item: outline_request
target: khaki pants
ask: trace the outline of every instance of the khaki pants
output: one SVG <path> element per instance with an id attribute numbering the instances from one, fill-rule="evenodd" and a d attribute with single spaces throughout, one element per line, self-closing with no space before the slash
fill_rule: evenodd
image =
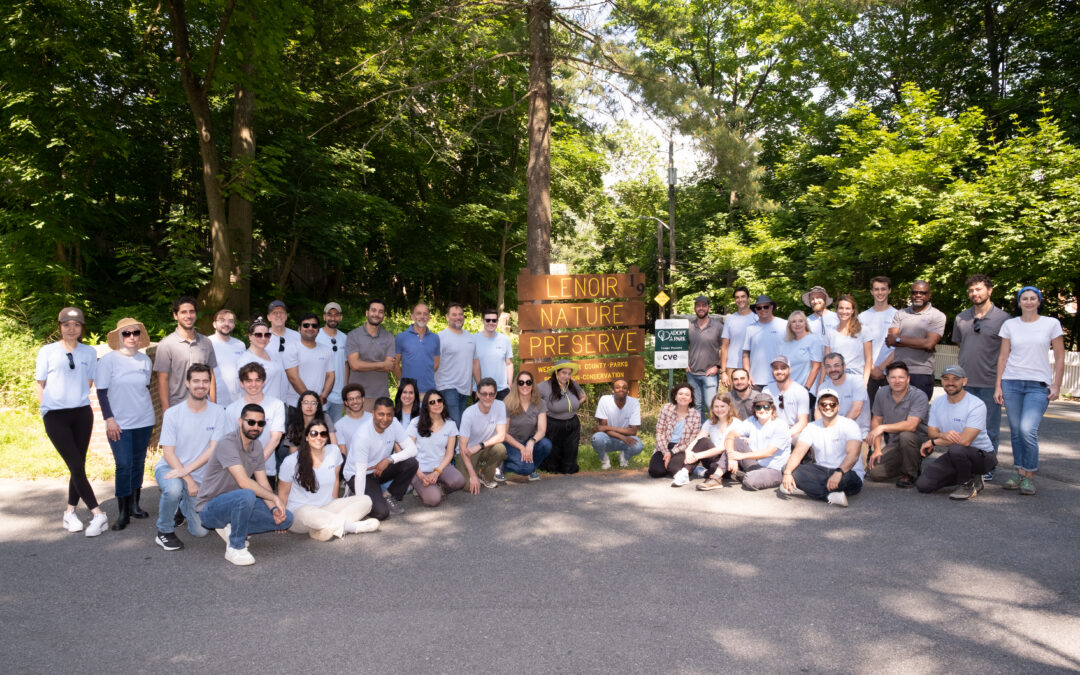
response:
<path id="1" fill-rule="evenodd" d="M 475 471 L 484 481 L 489 482 L 493 481 L 496 468 L 501 466 L 507 455 L 505 445 L 500 443 L 485 448 L 470 456 L 470 461 Z M 460 473 L 465 479 L 467 486 L 469 473 L 464 463 L 463 458 L 459 455 L 457 459 Z"/>
<path id="2" fill-rule="evenodd" d="M 922 462 L 922 457 L 919 450 L 922 443 L 927 440 L 927 436 L 914 432 L 901 432 L 897 434 L 893 434 L 882 450 L 882 458 L 875 467 L 865 474 L 868 479 L 878 482 L 885 481 L 904 475 L 914 479 L 919 476 Z"/>

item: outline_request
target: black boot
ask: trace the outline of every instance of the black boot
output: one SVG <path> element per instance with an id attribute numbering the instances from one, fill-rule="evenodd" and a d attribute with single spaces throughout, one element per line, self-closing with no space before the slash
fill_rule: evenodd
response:
<path id="1" fill-rule="evenodd" d="M 135 518 L 140 519 L 148 518 L 150 514 L 140 508 L 139 503 L 141 492 L 141 488 L 135 489 L 130 502 L 130 515 Z"/>
<path id="2" fill-rule="evenodd" d="M 130 516 L 130 506 L 132 499 L 131 495 L 122 497 L 117 497 L 118 510 L 119 514 L 116 520 L 111 527 L 112 531 L 117 531 L 125 529 L 129 522 Z"/>

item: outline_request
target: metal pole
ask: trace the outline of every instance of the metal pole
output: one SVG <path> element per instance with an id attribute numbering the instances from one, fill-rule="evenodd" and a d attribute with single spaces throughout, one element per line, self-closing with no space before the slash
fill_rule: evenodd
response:
<path id="1" fill-rule="evenodd" d="M 669 265 L 670 275 L 673 280 L 675 274 L 676 266 L 675 231 L 675 186 L 677 177 L 674 162 L 674 147 L 673 140 L 669 140 L 668 186 L 669 212 L 668 224 L 669 232 Z M 676 294 L 674 288 L 671 295 L 673 305 L 676 300 Z"/>

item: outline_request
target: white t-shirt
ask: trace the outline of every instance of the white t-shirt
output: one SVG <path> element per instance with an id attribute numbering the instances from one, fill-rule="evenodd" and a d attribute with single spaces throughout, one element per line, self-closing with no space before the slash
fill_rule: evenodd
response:
<path id="1" fill-rule="evenodd" d="M 334 371 L 333 353 L 330 348 L 316 342 L 316 347 L 310 348 L 300 343 L 296 349 L 299 376 L 306 388 L 321 395 L 325 381 L 326 373 Z M 300 396 L 290 384 L 287 401 L 288 405 L 296 407 Z"/>
<path id="2" fill-rule="evenodd" d="M 473 379 L 473 363 L 476 353 L 476 338 L 472 333 L 463 330 L 456 333 L 448 327 L 439 333 L 440 351 L 440 358 L 439 367 L 435 374 L 436 388 L 440 390 L 453 389 L 464 396 L 472 393 Z M 505 378 L 505 365 L 502 371 Z"/>
<path id="3" fill-rule="evenodd" d="M 764 392 L 772 395 L 775 403 L 778 419 L 784 422 L 789 428 L 797 423 L 800 414 L 805 414 L 810 418 L 810 410 L 809 393 L 803 386 L 795 382 L 791 383 L 785 391 L 781 392 L 777 384 L 773 383 L 765 387 Z M 781 394 L 783 398 L 783 408 L 780 400 Z"/>
<path id="4" fill-rule="evenodd" d="M 316 337 L 316 342 L 327 347 L 331 352 L 335 376 L 334 384 L 331 392 L 328 396 L 327 402 L 333 404 L 342 404 L 341 391 L 345 383 L 347 356 L 345 348 L 347 336 L 344 332 L 340 331 L 334 336 L 330 336 L 325 332 L 325 328 L 321 328 Z"/>
<path id="5" fill-rule="evenodd" d="M 747 328 L 757 322 L 756 316 L 752 311 L 745 316 L 737 313 L 724 316 L 724 323 L 721 337 L 728 340 L 728 357 L 724 368 L 740 368 L 742 364 L 742 346 L 745 341 L 745 335 Z"/>
<path id="6" fill-rule="evenodd" d="M 707 434 L 715 447 L 722 448 L 724 443 L 724 439 L 728 433 L 741 429 L 738 418 L 732 420 L 731 425 L 727 424 L 725 420 L 721 420 L 718 424 L 714 425 L 711 420 L 707 419 L 701 427 L 701 431 Z"/>
<path id="7" fill-rule="evenodd" d="M 71 354 L 76 368 L 72 368 L 62 342 L 55 342 L 41 348 L 36 356 L 35 380 L 46 381 L 39 409 L 42 416 L 52 410 L 80 408 L 89 405 L 90 380 L 95 379 L 97 364 L 97 355 L 95 349 L 79 342 Z"/>
<path id="8" fill-rule="evenodd" d="M 750 374 L 754 384 L 759 385 L 767 384 L 772 381 L 771 362 L 772 358 L 780 353 L 786 337 L 786 320 L 774 317 L 770 322 L 764 324 L 757 322 L 747 327 L 744 344 L 741 350 L 749 352 L 750 362 Z"/>
<path id="9" fill-rule="evenodd" d="M 439 430 L 426 437 L 419 435 L 418 428 L 419 419 L 413 419 L 407 431 L 408 436 L 413 439 L 417 449 L 417 456 L 420 472 L 429 473 L 440 464 L 446 455 L 446 447 L 451 438 L 457 438 L 457 427 L 453 420 L 447 419 Z"/>
<path id="10" fill-rule="evenodd" d="M 826 353 L 839 353 L 845 358 L 845 369 L 848 373 L 857 375 L 861 378 L 864 372 L 865 364 L 864 343 L 872 342 L 872 338 L 865 329 L 855 336 L 851 336 L 839 333 L 836 329 L 827 329 L 825 337 Z"/>
<path id="11" fill-rule="evenodd" d="M 298 453 L 293 453 L 287 456 L 282 462 L 279 480 L 284 483 L 292 483 L 286 508 L 293 511 L 302 506 L 324 507 L 333 500 L 333 490 L 336 479 L 336 468 L 343 463 L 343 457 L 338 447 L 333 444 L 327 444 L 324 448 L 324 458 L 319 467 L 313 467 L 317 488 L 315 493 L 309 492 L 295 481 Z"/>
<path id="12" fill-rule="evenodd" d="M 1048 385 L 1052 382 L 1053 374 L 1048 353 L 1053 339 L 1062 336 L 1063 332 L 1059 320 L 1039 315 L 1037 320 L 1029 323 L 1023 322 L 1019 316 L 1004 322 L 999 333 L 1001 339 L 1010 339 L 1010 352 L 1003 374 L 1003 379 L 1037 381 Z"/>
<path id="13" fill-rule="evenodd" d="M 822 363 L 825 351 L 824 342 L 820 335 L 809 333 L 799 340 L 784 340 L 780 353 L 788 357 L 790 368 L 790 379 L 800 385 L 804 385 L 811 372 L 813 363 Z M 816 391 L 816 386 L 812 386 L 810 391 Z M 774 379 L 770 377 L 770 383 Z"/>
<path id="14" fill-rule="evenodd" d="M 748 444 L 753 451 L 765 450 L 768 446 L 778 448 L 771 456 L 757 460 L 762 467 L 775 469 L 782 472 L 790 455 L 791 447 L 791 439 L 788 427 L 780 418 L 771 420 L 762 426 L 756 417 L 747 420 L 738 422 L 739 425 L 737 435 L 746 438 Z"/>
<path id="15" fill-rule="evenodd" d="M 265 393 L 263 399 L 258 405 L 263 407 L 266 423 L 257 439 L 265 451 L 269 444 L 272 433 L 277 432 L 284 433 L 286 421 L 286 412 L 284 403 L 280 400 Z M 227 417 L 235 424 L 240 419 L 242 410 L 247 404 L 242 396 L 230 404 L 226 410 Z M 270 457 L 265 462 L 265 470 L 268 476 L 273 476 L 277 474 L 277 467 L 275 454 L 271 453 Z M 283 440 L 279 438 L 279 444 Z"/>
<path id="16" fill-rule="evenodd" d="M 284 372 L 289 369 L 298 366 L 299 362 L 298 344 L 299 337 L 294 343 L 287 338 L 284 344 L 284 351 L 279 351 L 279 344 L 280 338 L 272 335 L 270 342 L 266 350 L 272 361 L 279 366 L 282 371 L 278 383 L 279 390 L 270 389 L 270 372 L 267 368 L 268 379 L 264 391 L 288 403 L 290 393 L 298 398 L 298 395 Z"/>
<path id="17" fill-rule="evenodd" d="M 109 402 L 114 418 L 122 430 L 135 429 L 151 426 L 155 423 L 155 415 L 149 388 L 152 369 L 152 363 L 149 357 L 138 351 L 132 356 L 126 356 L 117 351 L 110 351 L 101 358 L 97 365 L 95 384 L 99 391 L 107 388 Z"/>
<path id="18" fill-rule="evenodd" d="M 460 437 L 466 439 L 466 445 L 473 445 L 486 441 L 496 434 L 496 425 L 508 423 L 505 405 L 502 401 L 494 400 L 487 414 L 481 412 L 479 403 L 469 406 L 463 414 L 459 433 Z"/>
<path id="19" fill-rule="evenodd" d="M 826 330 L 836 328 L 839 323 L 839 317 L 834 311 L 826 308 L 821 316 L 811 313 L 807 314 L 807 326 L 809 331 L 821 337 Z"/>
<path id="20" fill-rule="evenodd" d="M 852 408 L 855 402 L 862 401 L 863 405 L 859 415 L 855 421 L 864 437 L 869 433 L 871 418 L 871 408 L 866 389 L 862 385 L 862 381 L 855 376 L 846 374 L 842 384 L 838 384 L 834 381 L 827 378 L 824 387 L 836 390 L 839 396 L 839 415 L 846 417 L 848 413 Z"/>
<path id="21" fill-rule="evenodd" d="M 208 338 L 214 350 L 217 364 L 214 369 L 214 376 L 216 384 L 216 390 L 217 404 L 226 407 L 234 400 L 243 396 L 243 392 L 238 378 L 239 361 L 246 350 L 246 346 L 244 342 L 229 335 L 227 342 L 221 341 L 216 333 Z"/>
<path id="22" fill-rule="evenodd" d="M 476 348 L 475 357 L 479 359 L 482 377 L 490 377 L 496 381 L 497 391 L 509 388 L 507 377 L 506 359 L 512 359 L 512 345 L 510 339 L 502 333 L 496 333 L 494 337 L 488 339 L 482 332 L 475 335 L 475 342 Z"/>
<path id="23" fill-rule="evenodd" d="M 936 428 L 942 432 L 954 431 L 960 433 L 966 428 L 974 428 L 980 430 L 970 446 L 986 452 L 994 452 L 993 446 L 986 431 L 986 407 L 984 402 L 974 395 L 965 392 L 963 398 L 955 404 L 950 402 L 947 397 L 937 397 L 931 403 L 928 426 Z"/>
<path id="24" fill-rule="evenodd" d="M 283 401 L 285 400 L 286 386 L 291 389 L 280 362 L 272 359 L 267 361 L 256 355 L 248 349 L 240 358 L 237 363 L 237 370 L 248 363 L 257 363 L 264 368 L 266 375 L 263 388 L 265 394 Z"/>
<path id="25" fill-rule="evenodd" d="M 207 407 L 200 413 L 192 412 L 186 400 L 168 408 L 163 415 L 159 445 L 173 447 L 175 455 L 182 465 L 186 465 L 194 460 L 206 450 L 211 442 L 215 442 L 238 427 L 236 418 L 230 420 L 224 408 L 212 402 L 207 402 Z M 200 485 L 206 464 L 189 474 L 196 483 Z M 155 466 L 155 472 L 160 468 L 169 466 L 163 457 Z"/>
<path id="26" fill-rule="evenodd" d="M 372 417 L 370 413 L 365 412 L 363 416 L 355 419 L 351 417 L 347 413 L 339 420 L 334 421 L 339 444 L 345 444 L 345 454 L 349 452 L 349 443 L 360 426 L 371 421 Z"/>
<path id="27" fill-rule="evenodd" d="M 892 348 L 885 346 L 884 341 L 897 309 L 891 306 L 881 312 L 871 308 L 865 310 L 858 315 L 858 319 L 862 327 L 862 334 L 873 340 L 873 365 L 877 365 L 892 352 Z"/>
<path id="28" fill-rule="evenodd" d="M 605 420 L 610 427 L 623 428 L 641 425 L 640 402 L 635 398 L 628 395 L 624 404 L 621 409 L 616 405 L 613 394 L 608 394 L 601 397 L 596 407 L 595 418 Z"/>
<path id="29" fill-rule="evenodd" d="M 362 472 L 366 475 L 371 473 L 371 468 L 388 457 L 393 464 L 416 456 L 416 446 L 408 436 L 405 428 L 394 418 L 390 424 L 381 434 L 377 432 L 372 421 L 361 425 L 348 444 L 348 452 L 342 474 L 346 481 Z M 394 443 L 401 446 L 401 452 L 393 453 Z"/>
<path id="30" fill-rule="evenodd" d="M 837 417 L 832 425 L 826 428 L 820 419 L 807 426 L 800 438 L 800 442 L 809 442 L 813 450 L 815 464 L 830 468 L 836 468 L 840 466 L 847 456 L 846 447 L 848 441 L 857 441 L 861 442 L 862 436 L 856 422 L 845 417 Z M 861 479 L 866 475 L 860 451 L 858 460 L 852 469 Z"/>

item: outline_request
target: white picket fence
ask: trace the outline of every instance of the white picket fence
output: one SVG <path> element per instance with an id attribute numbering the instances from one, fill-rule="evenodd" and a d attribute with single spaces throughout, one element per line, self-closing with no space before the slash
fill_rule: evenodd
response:
<path id="1" fill-rule="evenodd" d="M 1080 352 L 1071 351 L 1065 353 L 1065 368 L 1061 394 L 1080 397 Z M 937 345 L 935 352 L 935 377 L 939 378 L 945 367 L 955 364 L 957 360 L 958 347 L 954 345 Z M 1053 363 L 1053 353 L 1052 350 L 1049 354 L 1049 360 Z"/>

